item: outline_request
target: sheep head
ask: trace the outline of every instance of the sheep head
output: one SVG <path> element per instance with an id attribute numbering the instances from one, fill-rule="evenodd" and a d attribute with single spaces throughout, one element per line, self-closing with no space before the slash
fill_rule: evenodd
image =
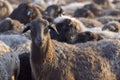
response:
<path id="1" fill-rule="evenodd" d="M 35 7 L 32 3 L 23 3 L 21 4 L 13 11 L 9 17 L 13 19 L 17 20 L 24 24 L 28 23 L 34 19 L 39 15 L 38 12 L 38 11 L 35 10 L 39 10 L 39 13 L 41 12 L 37 7 L 36 9 L 36 5 Z M 42 14 L 40 14 L 40 15 L 41 15 Z"/>
<path id="2" fill-rule="evenodd" d="M 37 18 L 38 19 L 33 19 L 35 20 L 31 21 L 31 23 L 26 24 L 26 28 L 22 31 L 25 32 L 29 30 L 31 30 L 31 34 L 32 42 L 37 45 L 40 46 L 45 43 L 46 43 L 47 40 L 50 39 L 50 32 L 49 34 L 50 29 L 53 30 L 58 33 L 57 30 L 53 24 L 50 24 L 45 20 Z"/>
<path id="3" fill-rule="evenodd" d="M 119 22 L 113 21 L 111 22 L 110 22 L 104 25 L 102 29 L 103 31 L 106 30 L 114 32 L 119 32 L 120 31 Z"/>
<path id="4" fill-rule="evenodd" d="M 63 15 L 64 11 L 63 10 L 60 6 L 56 5 L 52 5 L 48 6 L 44 12 L 46 16 L 52 17 L 55 18 L 59 16 Z"/>

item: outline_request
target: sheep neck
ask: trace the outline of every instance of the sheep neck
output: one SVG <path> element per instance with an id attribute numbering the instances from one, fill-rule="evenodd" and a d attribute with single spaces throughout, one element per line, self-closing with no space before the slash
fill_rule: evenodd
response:
<path id="1" fill-rule="evenodd" d="M 48 38 L 44 45 L 37 47 L 39 46 L 36 46 L 32 41 L 32 49 L 31 53 L 33 54 L 31 54 L 32 56 L 31 55 L 32 59 L 33 62 L 41 65 L 46 63 L 50 65 L 52 63 L 56 60 L 54 60 L 55 58 L 54 49 L 51 41 L 50 38 Z"/>

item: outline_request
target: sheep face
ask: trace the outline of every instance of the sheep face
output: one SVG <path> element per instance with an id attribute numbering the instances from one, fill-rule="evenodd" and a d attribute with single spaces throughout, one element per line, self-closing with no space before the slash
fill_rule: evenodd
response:
<path id="1" fill-rule="evenodd" d="M 51 24 L 49 25 L 50 24 L 46 21 L 42 19 L 36 19 L 34 20 L 30 23 L 25 26 L 27 26 L 24 30 L 23 32 L 25 32 L 30 29 L 31 31 L 31 36 L 33 44 L 34 44 L 38 46 L 42 46 L 45 42 L 46 44 L 46 42 L 50 37 L 50 32 L 49 34 L 50 29 L 51 29 L 57 32 L 56 28 L 52 25 Z"/>
<path id="2" fill-rule="evenodd" d="M 23 3 L 25 4 L 20 4 L 11 14 L 9 17 L 16 20 L 20 21 L 22 23 L 27 23 L 29 21 L 30 13 L 31 12 L 32 12 L 29 8 L 28 4 Z"/>
<path id="3" fill-rule="evenodd" d="M 110 22 L 112 23 L 105 24 L 102 29 L 103 31 L 106 30 L 114 32 L 119 32 L 120 31 L 119 24 L 118 22 Z M 118 24 L 117 25 L 117 23 L 118 23 Z"/>
<path id="4" fill-rule="evenodd" d="M 62 15 L 63 13 L 63 9 L 57 5 L 50 5 L 52 6 L 48 6 L 45 11 L 45 15 L 50 17 L 55 18 Z"/>
<path id="5" fill-rule="evenodd" d="M 63 22 L 56 25 L 57 29 L 59 33 L 59 36 L 61 40 L 60 41 L 62 40 L 63 41 L 71 43 L 73 43 L 76 39 L 78 33 L 78 29 L 76 25 L 73 23 L 75 22 L 73 22 L 69 19 L 65 19 Z"/>
<path id="6" fill-rule="evenodd" d="M 21 4 L 13 11 L 9 17 L 13 19 L 17 20 L 24 24 L 28 23 L 29 22 L 35 18 L 36 18 L 37 14 L 38 15 L 36 10 L 34 6 L 33 7 L 31 3 L 24 3 L 22 4 Z"/>

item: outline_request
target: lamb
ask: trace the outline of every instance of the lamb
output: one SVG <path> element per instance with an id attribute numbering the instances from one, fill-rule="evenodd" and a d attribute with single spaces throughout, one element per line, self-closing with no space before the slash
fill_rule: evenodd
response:
<path id="1" fill-rule="evenodd" d="M 120 32 L 120 23 L 116 21 L 113 21 L 109 22 L 102 27 L 103 32 L 104 30 L 108 30 L 114 32 Z"/>
<path id="2" fill-rule="evenodd" d="M 26 32 L 29 28 L 31 31 L 32 43 L 31 47 L 30 62 L 33 76 L 35 79 L 36 80 L 82 80 L 105 80 L 103 79 L 108 80 L 106 79 L 116 80 L 116 78 L 114 74 L 112 73 L 111 72 L 109 64 L 105 59 L 100 56 L 99 55 L 97 52 L 89 51 L 89 47 L 88 49 L 84 51 L 80 51 L 80 48 L 74 45 L 72 45 L 61 43 L 56 41 L 52 41 L 50 37 L 49 29 L 51 29 L 57 32 L 56 28 L 52 25 L 48 25 L 50 24 L 46 21 L 42 19 L 36 19 L 29 23 L 26 28 L 23 32 Z M 87 74 L 87 78 L 86 76 Z"/>
<path id="3" fill-rule="evenodd" d="M 35 18 L 36 18 L 37 14 L 38 16 L 37 10 L 39 10 L 42 16 L 44 9 L 45 8 L 40 5 L 36 3 L 37 4 L 33 3 L 23 3 L 19 5 L 9 16 L 9 18 L 11 18 L 19 21 L 24 24 L 28 23 L 29 22 Z"/>
<path id="4" fill-rule="evenodd" d="M 82 8 L 78 9 L 75 11 L 73 16 L 77 18 L 80 17 L 90 18 L 94 18 L 95 17 L 93 13 L 89 10 L 85 8 Z"/>
<path id="5" fill-rule="evenodd" d="M 0 33 L 1 33 L 12 30 L 17 32 L 21 32 L 23 29 L 24 25 L 21 23 L 19 21 L 8 18 L 5 19 L 0 22 Z"/>
<path id="6" fill-rule="evenodd" d="M 9 2 L 6 0 L 0 0 L 0 20 L 4 19 L 5 18 L 12 13 L 13 9 Z"/>

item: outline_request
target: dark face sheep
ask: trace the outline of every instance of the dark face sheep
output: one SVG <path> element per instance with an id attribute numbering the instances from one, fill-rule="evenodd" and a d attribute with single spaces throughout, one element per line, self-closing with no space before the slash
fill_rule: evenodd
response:
<path id="1" fill-rule="evenodd" d="M 79 17 L 92 18 L 94 18 L 94 14 L 89 10 L 85 8 L 80 8 L 82 9 L 77 9 L 74 13 L 74 17 L 78 18 Z"/>
<path id="2" fill-rule="evenodd" d="M 49 36 L 48 32 L 49 34 L 49 29 L 53 29 L 54 31 L 58 31 L 52 26 L 49 27 L 49 25 L 47 21 L 40 19 L 42 20 L 36 19 L 34 20 L 29 24 L 27 24 L 28 27 L 24 29 L 23 33 L 24 32 L 25 32 L 30 29 L 31 31 L 31 37 L 34 44 L 39 45 L 44 43 L 45 41 L 46 43 L 46 38 L 50 37 Z M 41 23 L 40 24 L 40 22 L 41 22 Z M 34 26 L 35 26 L 35 27 L 34 28 Z"/>
<path id="3" fill-rule="evenodd" d="M 52 48 L 51 44 L 50 42 L 51 40 L 50 41 L 50 36 L 49 29 L 51 29 L 57 32 L 56 28 L 52 25 L 48 25 L 50 24 L 46 21 L 42 19 L 36 19 L 34 20 L 30 23 L 25 26 L 27 26 L 24 30 L 23 32 L 25 32 L 30 29 L 31 31 L 32 44 L 31 49 L 31 58 L 30 56 L 31 63 L 32 73 L 35 79 L 36 80 L 42 80 L 40 79 L 45 80 L 50 80 L 48 79 L 46 79 L 47 77 L 46 78 L 44 77 L 46 74 L 46 72 L 44 73 L 41 72 L 45 70 L 43 69 L 42 71 L 42 66 L 39 65 L 42 65 L 44 66 L 44 61 L 45 63 L 45 64 L 50 61 L 53 61 L 52 63 L 54 64 L 54 62 L 52 59 L 54 58 L 51 58 L 53 54 L 51 54 L 52 53 L 52 49 L 51 49 L 50 55 L 49 52 L 50 48 Z M 48 68 L 47 71 L 48 71 L 47 74 L 50 74 L 51 72 L 51 70 L 50 72 Z M 49 65 L 48 63 L 48 67 L 50 67 Z M 44 69 L 45 67 L 47 68 L 45 65 Z M 53 79 L 49 79 L 51 80 L 53 80 Z M 48 60 L 45 60 L 46 59 Z"/>
<path id="4" fill-rule="evenodd" d="M 4 19 L 4 20 L 0 22 L 0 33 L 3 32 L 10 31 L 11 30 L 15 30 L 17 32 L 23 31 L 22 30 L 24 26 L 23 27 L 23 23 L 22 25 L 19 21 L 16 20 L 10 19 L 5 18 L 7 19 Z"/>
<path id="5" fill-rule="evenodd" d="M 112 21 L 110 22 L 109 22 L 103 26 L 102 30 L 105 31 L 103 30 L 108 30 L 114 32 L 120 32 L 120 23 L 116 21 Z"/>
<path id="6" fill-rule="evenodd" d="M 38 11 L 42 14 L 42 12 L 43 11 L 42 9 L 41 6 L 37 5 L 37 4 L 32 4 L 32 3 L 23 3 L 19 5 L 11 14 L 11 15 L 9 16 L 10 18 L 20 21 L 21 23 L 25 24 L 29 22 L 38 16 Z M 37 10 L 39 10 L 37 11 Z"/>
<path id="7" fill-rule="evenodd" d="M 79 23 L 72 21 L 74 20 L 68 19 L 64 19 L 61 23 L 57 23 L 56 26 L 57 29 L 59 33 L 58 35 L 52 31 L 51 32 L 51 37 L 52 39 L 56 39 L 56 40 L 64 42 L 68 42 L 67 39 L 68 36 L 73 43 L 76 38 L 79 31 L 81 31 L 81 29 L 79 25 L 81 24 L 77 24 Z"/>
<path id="8" fill-rule="evenodd" d="M 56 5 L 51 5 L 49 6 L 45 9 L 44 14 L 45 16 L 44 17 L 50 22 L 52 22 L 54 18 L 55 18 L 64 14 L 64 12 L 62 8 L 60 6 Z"/>

